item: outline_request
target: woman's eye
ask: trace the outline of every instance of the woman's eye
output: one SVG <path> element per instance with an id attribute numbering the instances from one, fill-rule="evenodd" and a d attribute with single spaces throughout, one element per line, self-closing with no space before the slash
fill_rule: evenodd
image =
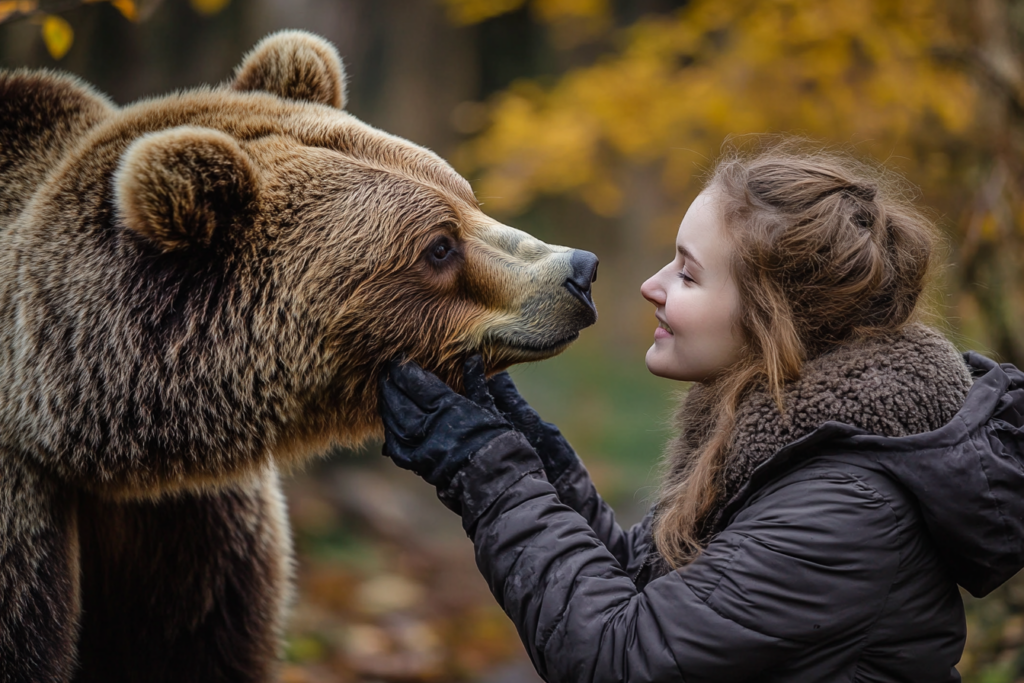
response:
<path id="1" fill-rule="evenodd" d="M 689 276 L 689 275 L 684 269 L 677 274 L 684 282 L 689 283 L 694 282 L 693 278 Z"/>

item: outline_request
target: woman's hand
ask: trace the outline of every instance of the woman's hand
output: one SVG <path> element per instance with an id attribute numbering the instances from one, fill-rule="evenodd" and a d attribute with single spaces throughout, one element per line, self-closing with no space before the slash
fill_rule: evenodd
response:
<path id="1" fill-rule="evenodd" d="M 477 355 L 467 359 L 464 368 L 466 395 L 460 395 L 435 376 L 413 362 L 391 361 L 379 379 L 379 407 L 385 430 L 383 453 L 388 456 L 400 467 L 413 471 L 438 488 L 442 501 L 456 512 L 462 512 L 457 497 L 443 495 L 455 476 L 475 453 L 490 442 L 513 428 L 496 408 L 487 388 L 482 359 Z"/>
<path id="2" fill-rule="evenodd" d="M 556 426 L 541 419 L 539 415 L 520 395 L 510 375 L 506 372 L 501 372 L 487 381 L 487 388 L 495 406 L 509 419 L 516 430 L 523 434 L 539 455 L 543 463 L 548 480 L 553 483 L 570 467 L 577 462 L 578 456 Z"/>

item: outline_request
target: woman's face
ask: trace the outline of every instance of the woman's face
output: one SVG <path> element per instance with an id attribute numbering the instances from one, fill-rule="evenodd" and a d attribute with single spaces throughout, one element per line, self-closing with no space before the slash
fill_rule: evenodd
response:
<path id="1" fill-rule="evenodd" d="M 675 258 L 640 286 L 642 295 L 656 307 L 655 314 L 659 324 L 654 333 L 654 342 L 646 356 L 646 366 L 654 375 L 684 381 L 705 381 L 738 360 L 743 346 L 736 323 L 739 304 L 739 293 L 730 271 L 730 246 L 724 234 L 725 229 L 719 202 L 713 190 L 705 190 L 692 203 L 682 221 L 677 235 Z"/>

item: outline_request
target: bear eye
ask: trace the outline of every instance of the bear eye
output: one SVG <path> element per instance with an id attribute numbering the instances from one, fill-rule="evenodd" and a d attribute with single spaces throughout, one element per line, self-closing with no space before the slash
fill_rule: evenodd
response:
<path id="1" fill-rule="evenodd" d="M 436 263 L 440 263 L 446 261 L 455 251 L 454 247 L 449 238 L 445 236 L 436 240 L 427 248 L 427 252 L 431 260 Z"/>

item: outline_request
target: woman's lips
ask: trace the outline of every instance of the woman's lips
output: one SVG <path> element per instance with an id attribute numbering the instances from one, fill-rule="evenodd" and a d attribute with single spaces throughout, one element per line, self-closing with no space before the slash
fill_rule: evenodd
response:
<path id="1" fill-rule="evenodd" d="M 659 320 L 659 326 L 655 330 L 654 336 L 655 340 L 661 339 L 673 336 L 673 333 L 669 327 L 664 323 Z"/>

